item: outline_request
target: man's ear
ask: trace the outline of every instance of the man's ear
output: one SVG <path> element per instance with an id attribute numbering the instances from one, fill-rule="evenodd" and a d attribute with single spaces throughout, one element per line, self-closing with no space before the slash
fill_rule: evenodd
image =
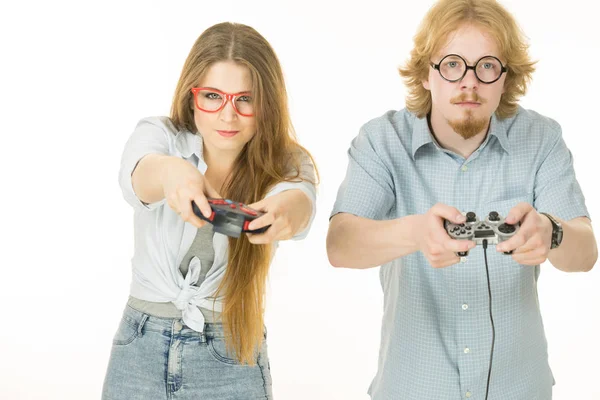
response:
<path id="1" fill-rule="evenodd" d="M 422 79 L 422 83 L 423 87 L 427 90 L 430 91 L 430 87 L 428 79 L 424 79 L 423 81 Z"/>

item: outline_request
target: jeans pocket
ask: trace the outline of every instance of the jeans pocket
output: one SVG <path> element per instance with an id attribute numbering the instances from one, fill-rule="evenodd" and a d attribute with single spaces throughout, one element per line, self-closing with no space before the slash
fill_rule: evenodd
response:
<path id="1" fill-rule="evenodd" d="M 207 338 L 207 347 L 209 352 L 214 359 L 223 363 L 230 365 L 242 365 L 237 359 L 234 354 L 227 352 L 226 341 L 224 337 L 220 337 Z M 261 353 L 266 354 L 265 352 L 266 340 L 263 340 L 261 349 Z M 257 355 L 257 358 L 254 360 L 258 365 L 261 357 Z"/>
<path id="2" fill-rule="evenodd" d="M 146 320 L 148 316 L 144 314 L 141 319 L 138 321 L 126 315 L 123 316 L 120 322 L 119 326 L 115 335 L 113 339 L 113 345 L 118 346 L 125 346 L 131 344 L 140 334 Z"/>
<path id="3" fill-rule="evenodd" d="M 227 351 L 225 338 L 219 337 L 212 338 L 208 338 L 207 343 L 208 351 L 216 360 L 226 364 L 235 365 L 239 365 L 240 363 L 235 357 L 235 356 Z"/>

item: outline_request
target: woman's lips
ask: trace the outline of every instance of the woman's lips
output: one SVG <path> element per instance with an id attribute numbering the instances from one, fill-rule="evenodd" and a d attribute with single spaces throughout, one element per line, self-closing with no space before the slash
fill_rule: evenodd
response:
<path id="1" fill-rule="evenodd" d="M 224 137 L 232 137 L 236 135 L 236 134 L 240 132 L 238 131 L 221 130 L 217 130 L 218 134 Z"/>

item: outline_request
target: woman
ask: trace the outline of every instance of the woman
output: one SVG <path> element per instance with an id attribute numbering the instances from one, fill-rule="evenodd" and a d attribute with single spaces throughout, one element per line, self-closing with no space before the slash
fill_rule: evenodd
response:
<path id="1" fill-rule="evenodd" d="M 254 29 L 240 24 L 222 23 L 209 28 L 196 41 L 186 61 L 176 89 L 170 117 L 145 118 L 139 123 L 125 146 L 119 177 L 124 196 L 135 209 L 135 246 L 130 297 L 114 340 L 103 392 L 103 399 L 272 399 L 271 383 L 263 320 L 265 283 L 276 243 L 280 240 L 305 238 L 315 214 L 316 174 L 312 157 L 294 138 L 287 107 L 286 91 L 280 64 L 270 44 Z M 226 198 L 245 203 L 267 213 L 249 225 L 252 230 L 271 225 L 263 234 L 246 234 L 237 239 L 214 233 L 211 226 L 192 213 L 192 200 L 206 217 L 212 213 L 206 198 Z"/>

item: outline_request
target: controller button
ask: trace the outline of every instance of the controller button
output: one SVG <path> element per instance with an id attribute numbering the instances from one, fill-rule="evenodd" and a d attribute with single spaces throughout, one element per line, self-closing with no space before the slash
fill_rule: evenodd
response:
<path id="1" fill-rule="evenodd" d="M 492 221 L 499 221 L 500 219 L 498 212 L 494 211 L 491 211 L 489 214 L 489 220 Z"/>
<path id="2" fill-rule="evenodd" d="M 473 212 L 468 212 L 466 215 L 466 221 L 469 222 L 475 222 L 476 220 L 476 214 Z"/>
<path id="3" fill-rule="evenodd" d="M 498 230 L 502 233 L 506 234 L 513 233 L 517 230 L 516 229 L 514 225 L 506 224 L 501 224 L 498 228 Z"/>

